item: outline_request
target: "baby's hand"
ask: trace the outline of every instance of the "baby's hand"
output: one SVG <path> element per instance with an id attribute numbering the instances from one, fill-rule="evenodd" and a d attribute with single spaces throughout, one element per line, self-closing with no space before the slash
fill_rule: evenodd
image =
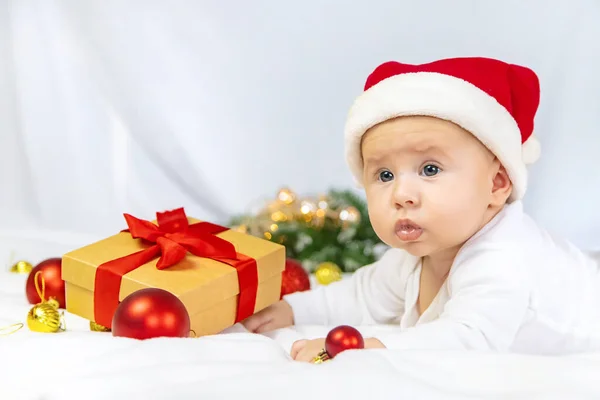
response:
<path id="1" fill-rule="evenodd" d="M 242 321 L 242 325 L 251 332 L 256 333 L 262 333 L 285 327 L 292 326 L 294 323 L 293 312 L 291 306 L 283 300 L 282 300 L 264 309 Z"/>
<path id="2" fill-rule="evenodd" d="M 319 339 L 307 340 L 299 340 L 293 343 L 290 354 L 292 358 L 297 361 L 311 362 L 325 347 L 325 341 L 324 337 Z"/>
<path id="3" fill-rule="evenodd" d="M 321 339 L 305 340 L 299 340 L 293 343 L 292 348 L 290 353 L 292 358 L 297 361 L 311 362 L 321 351 L 325 349 L 325 338 L 319 338 Z M 364 349 L 381 349 L 385 347 L 381 341 L 375 338 L 366 338 L 364 342 Z"/>

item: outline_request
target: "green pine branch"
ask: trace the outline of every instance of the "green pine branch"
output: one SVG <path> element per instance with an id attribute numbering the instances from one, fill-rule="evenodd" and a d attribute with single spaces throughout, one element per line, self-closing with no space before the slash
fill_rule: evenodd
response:
<path id="1" fill-rule="evenodd" d="M 366 201 L 356 194 L 348 190 L 338 190 L 332 189 L 327 194 L 329 201 L 329 208 L 339 210 L 351 206 L 358 210 L 360 217 L 359 222 L 350 226 L 344 226 L 340 221 L 326 218 L 322 226 L 316 228 L 311 223 L 296 219 L 277 223 L 278 229 L 271 233 L 271 241 L 283 244 L 286 248 L 287 257 L 300 260 L 309 271 L 313 271 L 322 262 L 332 262 L 336 264 L 345 272 L 353 272 L 359 268 L 374 262 L 377 258 L 375 247 L 382 244 L 373 229 L 370 223 Z M 230 221 L 229 226 L 250 225 L 259 216 L 247 215 L 234 216 Z M 257 236 L 264 237 L 264 231 L 248 232 Z"/>

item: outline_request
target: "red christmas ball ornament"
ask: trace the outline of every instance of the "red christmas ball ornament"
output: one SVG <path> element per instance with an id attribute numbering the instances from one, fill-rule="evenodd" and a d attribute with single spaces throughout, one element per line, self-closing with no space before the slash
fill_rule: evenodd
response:
<path id="1" fill-rule="evenodd" d="M 282 274 L 281 298 L 286 295 L 296 292 L 310 290 L 311 287 L 309 275 L 298 260 L 287 258 L 285 268 Z"/>
<path id="2" fill-rule="evenodd" d="M 341 325 L 331 330 L 326 337 L 325 344 L 325 350 L 330 358 L 334 358 L 338 354 L 343 351 L 353 349 L 364 349 L 364 340 L 362 334 L 356 329 L 347 325 Z"/>
<path id="3" fill-rule="evenodd" d="M 29 274 L 26 283 L 26 295 L 27 299 L 30 304 L 37 304 L 42 301 L 36 288 L 35 281 L 36 272 L 41 271 L 41 273 L 38 277 L 38 284 L 41 289 L 43 278 L 44 293 L 45 301 L 54 298 L 59 303 L 59 307 L 64 309 L 66 307 L 65 296 L 65 283 L 62 279 L 61 273 L 62 262 L 62 258 L 49 258 L 36 265 Z"/>
<path id="4" fill-rule="evenodd" d="M 181 300 L 171 293 L 165 290 L 156 288 L 148 288 L 136 291 L 125 298 L 119 305 L 114 313 L 111 328 L 113 336 L 141 339 L 147 339 L 161 337 L 190 337 L 190 318 L 187 310 Z"/>

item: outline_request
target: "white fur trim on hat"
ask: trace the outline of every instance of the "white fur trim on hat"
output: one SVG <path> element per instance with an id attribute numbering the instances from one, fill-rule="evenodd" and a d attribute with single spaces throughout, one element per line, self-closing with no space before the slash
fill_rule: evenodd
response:
<path id="1" fill-rule="evenodd" d="M 535 163 L 540 157 L 541 153 L 541 146 L 539 140 L 533 135 L 531 135 L 526 142 L 522 145 L 522 154 L 523 162 L 528 165 Z"/>
<path id="2" fill-rule="evenodd" d="M 420 115 L 436 117 L 453 122 L 470 132 L 496 155 L 507 171 L 513 185 L 513 191 L 509 202 L 523 198 L 527 185 L 527 173 L 525 162 L 535 158 L 535 138 L 531 137 L 527 142 L 528 146 L 522 149 L 520 131 L 516 122 L 508 111 L 491 96 L 474 85 L 461 79 L 438 73 L 418 72 L 396 75 L 383 80 L 361 94 L 355 101 L 349 113 L 345 128 L 346 160 L 358 184 L 362 185 L 363 165 L 361 150 L 361 142 L 363 134 L 372 127 L 382 122 L 399 116 Z"/>

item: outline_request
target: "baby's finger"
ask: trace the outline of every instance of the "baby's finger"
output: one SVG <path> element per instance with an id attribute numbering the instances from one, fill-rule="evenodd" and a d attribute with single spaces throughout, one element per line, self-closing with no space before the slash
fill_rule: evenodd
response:
<path id="1" fill-rule="evenodd" d="M 309 348 L 308 347 L 304 347 L 298 354 L 295 360 L 301 362 L 310 362 L 315 358 L 317 354 Z"/>
<path id="2" fill-rule="evenodd" d="M 278 328 L 275 323 L 274 320 L 270 320 L 262 325 L 260 325 L 257 329 L 256 327 L 255 333 L 264 333 L 272 331 Z"/>
<path id="3" fill-rule="evenodd" d="M 297 358 L 299 352 L 305 347 L 308 341 L 306 340 L 298 340 L 293 343 L 290 353 L 292 359 L 296 359 L 296 356 Z"/>
<path id="4" fill-rule="evenodd" d="M 271 318 L 267 312 L 259 312 L 249 317 L 240 323 L 249 331 L 252 332 L 256 332 L 261 326 L 270 322 Z"/>

